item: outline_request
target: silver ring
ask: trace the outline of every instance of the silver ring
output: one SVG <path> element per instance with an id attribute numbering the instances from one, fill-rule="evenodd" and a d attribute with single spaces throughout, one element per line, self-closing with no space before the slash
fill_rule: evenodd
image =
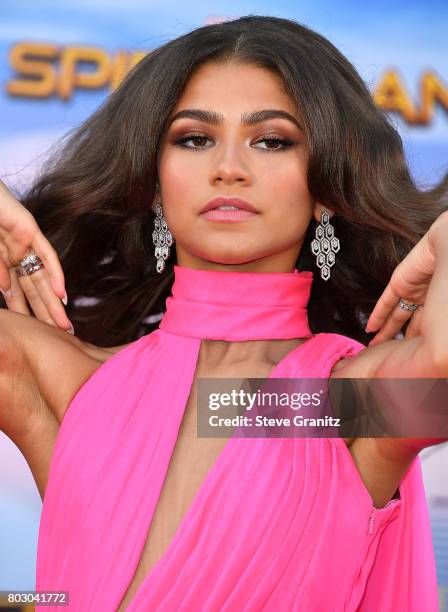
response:
<path id="1" fill-rule="evenodd" d="M 19 277 L 30 275 L 45 267 L 44 264 L 38 255 L 34 251 L 31 254 L 20 260 L 19 267 L 16 268 Z"/>
<path id="2" fill-rule="evenodd" d="M 408 302 L 407 303 L 404 299 L 400 298 L 399 303 L 399 305 L 403 310 L 410 311 L 414 312 L 420 306 L 422 305 Z"/>

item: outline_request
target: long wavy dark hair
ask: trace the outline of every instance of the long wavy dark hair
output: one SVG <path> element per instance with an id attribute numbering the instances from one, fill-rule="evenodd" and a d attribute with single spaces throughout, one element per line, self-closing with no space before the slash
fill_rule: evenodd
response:
<path id="1" fill-rule="evenodd" d="M 314 217 L 310 222 L 296 267 L 315 272 L 308 310 L 311 331 L 343 333 L 366 344 L 372 335 L 364 332 L 362 321 L 370 312 L 398 264 L 447 206 L 448 172 L 436 187 L 423 192 L 414 183 L 405 159 L 401 138 L 386 116 L 375 104 L 367 87 L 351 63 L 326 38 L 294 20 L 268 16 L 249 15 L 231 21 L 199 27 L 151 51 L 128 74 L 120 85 L 84 123 L 62 139 L 30 189 L 19 197 L 57 251 L 65 273 L 69 304 L 67 311 L 79 338 L 104 347 L 131 342 L 156 328 L 174 279 L 175 247 L 171 251 L 164 274 L 157 273 L 152 236 L 154 213 L 150 208 L 156 191 L 158 147 L 168 119 L 192 72 L 204 63 L 233 61 L 254 64 L 280 75 L 302 118 L 309 150 L 308 186 L 311 197 L 336 212 L 331 220 L 341 244 L 329 281 L 322 280 L 309 246 L 317 226 Z"/>

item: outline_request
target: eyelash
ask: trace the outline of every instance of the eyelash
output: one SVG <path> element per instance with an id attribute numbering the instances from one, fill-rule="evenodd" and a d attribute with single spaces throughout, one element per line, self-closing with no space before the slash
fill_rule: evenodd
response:
<path id="1" fill-rule="evenodd" d="M 264 138 L 256 142 L 273 142 L 281 144 L 283 148 L 275 149 L 261 149 L 262 151 L 267 152 L 278 152 L 287 150 L 295 144 L 294 140 L 289 139 L 285 139 L 277 137 L 273 137 L 269 138 Z M 180 138 L 175 141 L 175 145 L 179 145 L 185 148 L 193 150 L 199 151 L 207 147 L 204 146 L 192 147 L 185 146 L 184 143 L 190 140 L 201 139 L 209 139 L 202 134 L 197 133 L 193 133 Z"/>

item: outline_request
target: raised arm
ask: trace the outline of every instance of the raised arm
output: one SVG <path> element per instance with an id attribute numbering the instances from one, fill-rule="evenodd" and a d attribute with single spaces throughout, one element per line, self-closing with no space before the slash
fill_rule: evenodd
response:
<path id="1" fill-rule="evenodd" d="M 1 309 L 0 314 L 0 430 L 10 438 L 23 454 L 32 472 L 40 493 L 43 497 L 54 442 L 66 410 L 79 388 L 111 354 L 97 349 L 95 358 L 93 348 L 87 351 L 83 342 L 60 329 L 31 317 Z"/>
<path id="2" fill-rule="evenodd" d="M 4 294 L 8 309 L 0 308 L 0 428 L 17 446 L 28 462 L 41 495 L 44 491 L 52 450 L 60 424 L 71 400 L 86 379 L 113 353 L 112 349 L 104 350 L 84 342 L 75 337 L 61 300 L 65 292 L 63 272 L 55 250 L 43 235 L 33 217 L 0 181 L 0 286 Z M 33 249 L 44 263 L 44 267 L 18 279 L 15 267 Z"/>
<path id="3" fill-rule="evenodd" d="M 446 314 L 448 310 L 448 212 L 444 212 L 395 270 L 390 281 L 371 314 L 367 327 L 368 331 L 379 331 L 369 346 L 354 357 L 346 360 L 331 376 L 337 378 L 386 378 L 394 379 L 431 378 L 448 378 L 448 327 Z M 382 507 L 391 497 L 417 454 L 425 447 L 447 442 L 448 423 L 446 421 L 438 437 L 357 438 L 350 446 L 350 450 L 361 476 L 377 507 Z M 423 305 L 413 317 L 403 340 L 392 339 L 410 315 L 398 307 L 399 297 Z M 390 408 L 405 411 L 406 405 Z"/>

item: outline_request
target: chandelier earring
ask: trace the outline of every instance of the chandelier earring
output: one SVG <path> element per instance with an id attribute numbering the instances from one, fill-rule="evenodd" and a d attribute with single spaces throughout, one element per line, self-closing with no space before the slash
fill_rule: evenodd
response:
<path id="1" fill-rule="evenodd" d="M 174 242 L 174 238 L 168 228 L 166 220 L 163 214 L 162 203 L 158 202 L 155 206 L 154 211 L 156 215 L 154 219 L 154 229 L 152 235 L 153 243 L 155 246 L 155 256 L 157 260 L 156 268 L 158 273 L 162 273 L 165 269 L 165 262 L 168 258 L 170 254 L 170 248 Z"/>
<path id="2" fill-rule="evenodd" d="M 330 217 L 328 211 L 323 209 L 321 213 L 321 219 L 315 230 L 315 237 L 311 243 L 311 251 L 316 257 L 316 264 L 320 271 L 321 278 L 326 281 L 330 278 L 330 269 L 335 263 L 336 258 L 335 255 L 340 249 L 340 244 L 339 240 L 334 234 L 334 228 L 330 223 Z"/>

